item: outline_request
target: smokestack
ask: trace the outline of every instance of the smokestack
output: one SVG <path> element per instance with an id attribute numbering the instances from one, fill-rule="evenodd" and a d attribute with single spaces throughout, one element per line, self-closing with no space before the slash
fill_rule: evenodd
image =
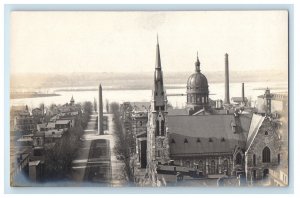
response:
<path id="1" fill-rule="evenodd" d="M 243 103 L 245 103 L 245 99 L 244 90 L 244 83 L 242 83 L 242 99 Z"/>
<path id="2" fill-rule="evenodd" d="M 228 55 L 226 52 L 225 57 L 225 97 L 224 104 L 230 104 L 229 89 L 229 66 Z"/>
<path id="3" fill-rule="evenodd" d="M 99 107 L 98 116 L 98 135 L 104 135 L 103 126 L 103 108 L 102 93 L 102 87 L 100 83 L 99 88 L 99 103 L 98 107 L 99 105 L 98 109 Z"/>

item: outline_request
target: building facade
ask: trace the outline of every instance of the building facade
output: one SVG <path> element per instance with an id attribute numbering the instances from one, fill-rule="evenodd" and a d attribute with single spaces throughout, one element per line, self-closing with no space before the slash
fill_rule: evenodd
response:
<path id="1" fill-rule="evenodd" d="M 135 131 L 136 137 L 136 152 L 139 157 L 138 162 L 140 168 L 145 168 L 154 164 L 169 165 L 171 161 L 174 166 L 174 171 L 176 171 L 176 167 L 186 167 L 195 170 L 200 175 L 204 177 L 221 177 L 225 175 L 232 176 L 243 176 L 249 181 L 261 180 L 269 176 L 269 172 L 279 166 L 281 158 L 281 141 L 279 131 L 281 130 L 277 121 L 271 118 L 268 113 L 264 115 L 259 114 L 249 111 L 241 111 L 233 105 L 230 105 L 229 96 L 229 80 L 225 85 L 226 93 L 224 105 L 218 101 L 213 101 L 209 98 L 208 81 L 206 77 L 200 72 L 200 62 L 198 56 L 195 65 L 195 72 L 187 79 L 187 104 L 185 108 L 181 109 L 173 109 L 167 108 L 167 97 L 163 82 L 163 76 L 161 64 L 159 44 L 157 42 L 156 51 L 156 62 L 154 76 L 154 84 L 152 92 L 152 97 L 149 109 L 142 112 L 138 111 L 134 112 L 133 107 L 127 107 L 123 114 L 130 112 L 130 128 Z M 225 65 L 228 70 L 228 53 L 225 56 Z M 244 106 L 245 100 L 243 95 L 243 99 L 241 104 Z M 270 101 L 266 101 L 270 108 Z M 219 105 L 210 105 L 218 102 Z M 145 153 L 147 157 L 145 160 Z"/>

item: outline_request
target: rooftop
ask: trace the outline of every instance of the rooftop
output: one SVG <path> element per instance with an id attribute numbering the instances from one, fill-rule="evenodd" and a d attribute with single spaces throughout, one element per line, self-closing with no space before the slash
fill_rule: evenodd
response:
<path id="1" fill-rule="evenodd" d="M 208 115 L 194 116 L 178 115 L 176 116 L 168 116 L 168 124 L 170 136 L 170 147 L 171 155 L 190 154 L 201 154 L 218 152 L 222 153 L 227 152 L 233 152 L 236 146 L 245 147 L 247 138 L 247 134 L 249 130 L 251 121 L 251 115 L 241 115 L 237 118 L 233 115 Z M 236 123 L 236 119 L 240 119 L 240 124 Z M 239 126 L 242 132 L 238 132 L 238 128 Z"/>

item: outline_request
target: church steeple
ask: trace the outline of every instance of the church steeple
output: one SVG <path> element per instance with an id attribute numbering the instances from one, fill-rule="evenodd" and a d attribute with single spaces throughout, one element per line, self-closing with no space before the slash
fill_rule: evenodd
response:
<path id="1" fill-rule="evenodd" d="M 198 55 L 198 51 L 197 54 L 197 59 L 195 63 L 195 70 L 198 74 L 200 71 L 200 63 Z"/>
<path id="2" fill-rule="evenodd" d="M 154 108 L 157 109 L 164 109 L 165 103 L 165 95 L 163 81 L 163 76 L 161 64 L 160 51 L 158 39 L 158 37 L 157 36 L 156 54 L 155 70 L 154 77 L 154 88 L 153 92 Z"/>
<path id="3" fill-rule="evenodd" d="M 155 68 L 157 69 L 161 69 L 161 65 L 160 52 L 159 45 L 158 36 L 157 34 L 157 38 L 156 53 L 156 59 Z"/>
<path id="4" fill-rule="evenodd" d="M 154 76 L 154 83 L 152 95 L 151 106 L 148 116 L 148 122 L 149 124 L 147 128 L 147 162 L 150 163 L 159 161 L 165 164 L 169 159 L 169 150 L 167 130 L 167 98 L 164 87 L 163 82 L 163 74 L 161 62 L 159 41 L 157 36 L 156 53 L 155 67 Z"/>

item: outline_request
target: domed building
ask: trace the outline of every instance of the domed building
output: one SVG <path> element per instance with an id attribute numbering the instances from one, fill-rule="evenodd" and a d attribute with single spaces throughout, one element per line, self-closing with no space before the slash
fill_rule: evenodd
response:
<path id="1" fill-rule="evenodd" d="M 197 59 L 195 63 L 195 73 L 194 73 L 188 78 L 187 83 L 187 106 L 186 106 L 190 113 L 193 113 L 202 109 L 207 109 L 209 106 L 209 94 L 208 83 L 207 79 L 204 74 L 201 73 L 200 66 L 200 62 L 197 53 Z"/>

